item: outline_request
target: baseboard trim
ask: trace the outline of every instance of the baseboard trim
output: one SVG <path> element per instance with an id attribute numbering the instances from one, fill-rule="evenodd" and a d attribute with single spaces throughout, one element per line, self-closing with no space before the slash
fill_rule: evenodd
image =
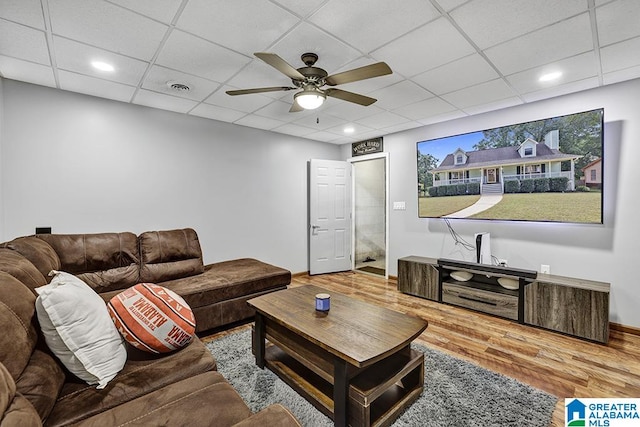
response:
<path id="1" fill-rule="evenodd" d="M 610 329 L 615 331 L 622 332 L 637 336 L 640 336 L 640 328 L 629 326 L 624 325 L 617 323 L 610 322 Z"/>
<path id="2" fill-rule="evenodd" d="M 302 272 L 292 273 L 292 279 L 293 277 L 308 276 L 309 274 L 309 272 L 308 271 L 304 271 Z"/>

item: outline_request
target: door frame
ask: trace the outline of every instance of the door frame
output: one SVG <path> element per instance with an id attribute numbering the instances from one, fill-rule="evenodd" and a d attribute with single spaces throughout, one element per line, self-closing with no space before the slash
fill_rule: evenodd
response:
<path id="1" fill-rule="evenodd" d="M 382 152 L 348 158 L 346 161 L 353 164 L 362 161 L 374 160 L 383 158 L 385 161 L 385 275 L 385 279 L 389 279 L 389 216 L 390 212 L 389 191 L 389 172 L 390 168 L 389 163 L 389 152 Z M 352 173 L 352 186 L 351 190 L 352 194 L 351 219 L 352 236 L 351 255 L 352 270 L 355 271 L 355 247 L 356 243 L 355 238 L 355 218 L 356 214 L 355 207 L 355 187 L 356 173 Z"/>

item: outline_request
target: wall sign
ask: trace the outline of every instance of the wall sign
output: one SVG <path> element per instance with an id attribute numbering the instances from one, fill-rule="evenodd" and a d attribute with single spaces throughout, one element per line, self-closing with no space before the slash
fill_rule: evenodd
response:
<path id="1" fill-rule="evenodd" d="M 354 143 L 352 143 L 352 155 L 355 156 L 363 155 L 367 154 L 383 152 L 383 137 L 379 137 L 368 140 Z"/>

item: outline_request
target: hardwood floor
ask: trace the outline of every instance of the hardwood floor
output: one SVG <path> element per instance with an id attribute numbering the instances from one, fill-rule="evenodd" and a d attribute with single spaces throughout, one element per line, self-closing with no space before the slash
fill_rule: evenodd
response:
<path id="1" fill-rule="evenodd" d="M 564 397 L 640 397 L 640 336 L 614 330 L 610 331 L 610 340 L 608 345 L 597 344 L 528 326 L 520 325 L 515 322 L 399 293 L 395 279 L 387 280 L 363 273 L 347 272 L 315 276 L 301 275 L 294 276 L 291 286 L 314 284 L 333 292 L 338 292 L 395 310 L 420 316 L 428 321 L 429 325 L 417 341 L 431 347 L 516 379 L 559 397 L 551 426 L 564 427 Z"/>

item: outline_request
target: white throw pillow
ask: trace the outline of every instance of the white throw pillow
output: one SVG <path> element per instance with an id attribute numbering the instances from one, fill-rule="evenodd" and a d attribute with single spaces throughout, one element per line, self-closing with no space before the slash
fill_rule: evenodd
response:
<path id="1" fill-rule="evenodd" d="M 45 340 L 51 350 L 67 368 L 70 372 L 91 385 L 96 384 L 98 389 L 104 388 L 124 366 L 127 356 L 125 345 L 110 317 L 105 303 L 99 295 L 85 283 L 75 276 L 64 272 L 52 271 L 53 278 L 49 284 L 35 289 L 39 295 L 36 301 L 36 311 Z"/>

